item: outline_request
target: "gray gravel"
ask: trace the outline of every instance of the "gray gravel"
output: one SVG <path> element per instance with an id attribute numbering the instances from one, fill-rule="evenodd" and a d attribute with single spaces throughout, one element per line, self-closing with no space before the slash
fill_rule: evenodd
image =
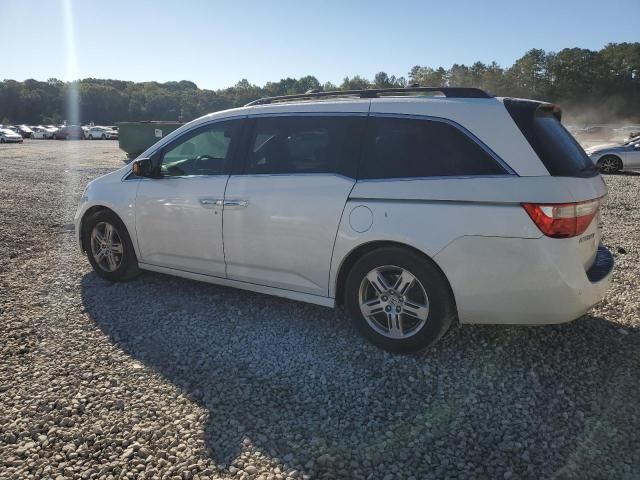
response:
<path id="1" fill-rule="evenodd" d="M 85 182 L 122 165 L 123 156 L 115 142 L 27 141 L 22 145 L 0 147 L 0 472 L 0 478 L 198 478 L 271 479 L 294 478 L 434 478 L 640 478 L 640 264 L 640 176 L 607 176 L 610 193 L 604 212 L 604 242 L 616 252 L 614 284 L 606 299 L 585 317 L 566 325 L 529 328 L 458 325 L 436 346 L 421 356 L 392 356 L 364 342 L 342 312 L 151 273 L 125 284 L 110 284 L 94 276 L 86 259 L 79 253 L 69 227 Z"/>

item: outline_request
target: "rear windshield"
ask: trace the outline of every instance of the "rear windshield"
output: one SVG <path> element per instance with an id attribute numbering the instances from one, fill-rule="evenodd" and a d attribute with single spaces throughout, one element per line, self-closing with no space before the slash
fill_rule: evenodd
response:
<path id="1" fill-rule="evenodd" d="M 552 176 L 571 177 L 588 177 L 598 175 L 598 170 L 579 144 L 560 122 L 558 110 L 554 111 L 551 106 L 532 101 L 511 99 L 505 99 L 504 104 L 517 125 L 546 168 Z"/>

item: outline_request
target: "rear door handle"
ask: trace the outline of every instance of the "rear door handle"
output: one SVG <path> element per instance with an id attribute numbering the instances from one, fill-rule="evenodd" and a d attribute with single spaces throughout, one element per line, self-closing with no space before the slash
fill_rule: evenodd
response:
<path id="1" fill-rule="evenodd" d="M 249 202 L 245 200 L 224 200 L 224 207 L 233 208 L 243 208 L 248 206 Z"/>

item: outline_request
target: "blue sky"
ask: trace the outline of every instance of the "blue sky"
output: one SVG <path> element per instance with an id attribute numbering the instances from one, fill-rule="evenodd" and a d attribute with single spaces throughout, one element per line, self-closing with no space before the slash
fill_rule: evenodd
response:
<path id="1" fill-rule="evenodd" d="M 229 87 L 244 77 L 258 85 L 290 76 L 314 75 L 321 81 L 340 82 L 344 76 L 361 75 L 371 79 L 378 70 L 404 77 L 413 65 L 449 67 L 453 63 L 471 63 L 477 60 L 509 65 L 531 47 L 554 51 L 567 47 L 598 49 L 610 42 L 640 42 L 639 0 L 619 1 L 504 1 L 500 0 L 435 2 L 406 0 L 402 1 L 240 0 L 230 1 L 148 0 L 32 0 L 28 2 L 1 0 L 0 29 L 5 46 L 16 49 L 10 55 L 6 50 L 0 65 L 0 78 L 44 80 L 53 77 L 65 80 L 89 77 L 144 81 L 192 80 L 203 88 Z"/>

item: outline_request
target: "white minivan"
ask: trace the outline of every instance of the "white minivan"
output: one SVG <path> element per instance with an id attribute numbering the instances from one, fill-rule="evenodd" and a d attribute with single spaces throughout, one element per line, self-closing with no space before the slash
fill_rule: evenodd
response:
<path id="1" fill-rule="evenodd" d="M 88 183 L 75 217 L 80 246 L 98 275 L 112 281 L 127 280 L 145 269 L 327 306 L 344 305 L 365 337 L 387 350 L 407 352 L 422 349 L 439 339 L 456 318 L 462 323 L 507 324 L 548 324 L 575 320 L 605 296 L 610 280 L 614 257 L 601 243 L 600 206 L 608 190 L 590 158 L 561 124 L 559 107 L 537 101 L 492 97 L 479 89 L 414 87 L 403 89 L 320 92 L 258 100 L 242 108 L 213 113 L 190 122 L 156 143 L 128 166 Z"/>

